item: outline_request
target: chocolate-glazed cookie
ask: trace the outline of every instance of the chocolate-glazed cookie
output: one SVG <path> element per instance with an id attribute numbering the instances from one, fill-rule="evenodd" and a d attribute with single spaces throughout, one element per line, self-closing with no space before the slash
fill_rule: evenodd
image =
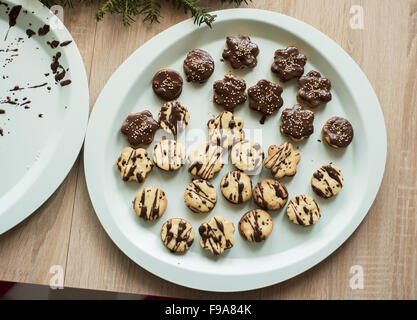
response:
<path id="1" fill-rule="evenodd" d="M 345 148 L 350 144 L 353 139 L 354 133 L 353 128 L 351 124 L 347 119 L 340 117 L 335 116 L 329 119 L 325 124 L 322 129 L 322 136 L 328 145 L 336 149 L 341 148 Z"/>
<path id="2" fill-rule="evenodd" d="M 304 67 L 307 61 L 306 55 L 301 54 L 295 46 L 291 46 L 284 49 L 279 49 L 275 51 L 274 57 L 274 61 L 271 66 L 271 71 L 277 75 L 281 81 L 285 82 L 294 78 L 302 76 L 304 72 Z"/>
<path id="3" fill-rule="evenodd" d="M 190 117 L 189 113 L 186 107 L 181 103 L 175 100 L 176 101 L 170 101 L 165 103 L 161 108 L 159 115 L 159 119 L 158 119 L 160 127 L 165 131 L 175 136 L 180 133 L 185 129 L 188 124 Z"/>
<path id="4" fill-rule="evenodd" d="M 224 60 L 229 61 L 233 69 L 252 68 L 257 65 L 257 57 L 259 53 L 259 49 L 257 45 L 251 41 L 248 35 L 240 35 L 238 36 L 230 36 L 226 38 L 226 48 L 223 52 L 222 56 Z"/>
<path id="5" fill-rule="evenodd" d="M 168 101 L 176 99 L 182 92 L 183 80 L 181 76 L 177 71 L 170 69 L 161 69 L 155 74 L 152 80 L 152 88 L 156 95 L 163 99 Z"/>
<path id="6" fill-rule="evenodd" d="M 216 104 L 224 106 L 227 110 L 231 111 L 238 105 L 243 103 L 247 100 L 246 89 L 246 81 L 238 78 L 231 74 L 226 74 L 222 80 L 215 81 L 213 85 L 214 95 L 213 100 Z"/>
<path id="7" fill-rule="evenodd" d="M 190 82 L 192 81 L 201 83 L 207 80 L 211 76 L 214 71 L 215 66 L 214 61 L 210 54 L 204 50 L 198 49 L 194 49 L 189 52 L 186 57 L 183 63 L 183 68 L 186 75 L 186 80 Z"/>
<path id="8" fill-rule="evenodd" d="M 150 144 L 153 140 L 155 133 L 159 127 L 158 123 L 154 120 L 151 112 L 147 110 L 141 112 L 135 113 L 130 113 L 127 117 L 121 128 L 121 133 L 125 135 L 129 143 L 134 146 L 141 144 Z"/>
<path id="9" fill-rule="evenodd" d="M 299 88 L 298 92 L 297 97 L 298 102 L 303 103 L 312 108 L 318 107 L 319 105 L 324 104 L 328 102 L 332 99 L 331 91 L 331 83 L 329 79 L 322 77 L 320 73 L 316 71 L 310 71 L 304 77 L 299 78 L 298 82 Z"/>
<path id="10" fill-rule="evenodd" d="M 259 112 L 263 114 L 260 123 L 263 124 L 267 116 L 271 115 L 283 105 L 283 99 L 280 97 L 283 91 L 282 87 L 277 84 L 271 82 L 263 79 L 259 81 L 253 86 L 248 89 L 249 103 L 250 108 Z"/>
<path id="11" fill-rule="evenodd" d="M 314 112 L 307 110 L 303 109 L 302 105 L 296 104 L 292 108 L 288 108 L 283 111 L 281 117 L 281 123 L 280 132 L 290 137 L 293 141 L 297 142 L 309 137 L 314 131 L 314 125 L 313 127 L 314 117 Z"/>

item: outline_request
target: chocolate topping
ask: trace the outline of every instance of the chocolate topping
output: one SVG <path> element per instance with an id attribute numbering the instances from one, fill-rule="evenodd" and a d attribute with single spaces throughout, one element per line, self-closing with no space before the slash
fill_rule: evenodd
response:
<path id="1" fill-rule="evenodd" d="M 282 133 L 289 136 L 297 141 L 306 138 L 311 135 L 314 131 L 313 123 L 314 119 L 314 113 L 308 110 L 304 110 L 301 105 L 297 104 L 291 108 L 288 108 L 283 111 L 281 117 L 281 125 L 280 129 Z"/>
<path id="2" fill-rule="evenodd" d="M 230 111 L 234 109 L 238 105 L 243 103 L 247 100 L 246 89 L 246 84 L 245 80 L 238 78 L 231 74 L 226 74 L 222 80 L 215 81 L 213 85 L 214 95 L 213 99 L 215 103 L 223 106 Z"/>
<path id="3" fill-rule="evenodd" d="M 154 120 L 150 111 L 146 110 L 141 112 L 135 113 L 130 113 L 123 124 L 121 128 L 121 132 L 126 136 L 129 143 L 134 146 L 141 144 L 149 144 L 153 141 L 154 135 L 156 131 L 159 127 L 158 123 Z"/>
<path id="4" fill-rule="evenodd" d="M 277 110 L 283 105 L 283 100 L 281 97 L 283 90 L 279 85 L 263 79 L 263 80 L 258 81 L 258 83 L 248 89 L 249 100 L 249 104 L 250 108 L 260 112 L 266 116 L 270 115 Z"/>
<path id="5" fill-rule="evenodd" d="M 351 142 L 353 138 L 354 134 L 353 128 L 351 124 L 347 119 L 340 117 L 335 116 L 331 118 L 327 121 L 323 127 L 322 131 L 323 139 L 331 146 L 339 148 L 344 148 L 348 146 Z"/>
<path id="6" fill-rule="evenodd" d="M 310 107 L 314 108 L 320 105 L 329 102 L 332 98 L 331 91 L 331 83 L 329 79 L 322 77 L 320 73 L 315 71 L 309 71 L 305 76 L 301 77 L 298 81 L 299 88 L 297 96 L 297 100 L 301 103 L 305 103 Z"/>
<path id="7" fill-rule="evenodd" d="M 238 36 L 231 36 L 227 37 L 226 42 L 226 48 L 223 52 L 222 56 L 224 60 L 229 61 L 233 69 L 237 69 L 246 68 L 246 67 L 251 68 L 255 67 L 257 64 L 257 57 L 259 53 L 259 49 L 257 45 L 250 40 L 249 36 L 245 35 Z"/>
<path id="8" fill-rule="evenodd" d="M 274 57 L 274 61 L 271 66 L 271 71 L 279 77 L 281 81 L 287 81 L 296 77 L 302 76 L 304 72 L 304 67 L 306 63 L 307 59 L 305 55 L 299 53 L 298 48 L 291 46 L 284 49 L 279 49 L 275 51 Z"/>
<path id="9" fill-rule="evenodd" d="M 183 64 L 184 73 L 186 74 L 186 81 L 194 81 L 202 83 L 208 79 L 212 74 L 214 70 L 215 64 L 213 59 L 209 53 L 203 50 L 199 49 L 194 49 L 189 52 L 186 57 Z"/>
<path id="10" fill-rule="evenodd" d="M 160 69 L 154 76 L 152 80 L 152 87 L 156 95 L 165 100 L 169 101 L 177 98 L 182 92 L 183 80 L 181 76 L 177 71 L 170 69 Z"/>

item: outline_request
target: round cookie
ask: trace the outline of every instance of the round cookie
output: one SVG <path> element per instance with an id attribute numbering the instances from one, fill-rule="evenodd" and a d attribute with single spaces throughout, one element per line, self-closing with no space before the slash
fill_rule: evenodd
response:
<path id="1" fill-rule="evenodd" d="M 183 80 L 181 76 L 177 71 L 168 68 L 157 71 L 152 80 L 152 86 L 154 93 L 164 100 L 169 101 L 178 98 L 182 91 L 183 84 Z"/>
<path id="2" fill-rule="evenodd" d="M 158 118 L 159 126 L 166 132 L 175 136 L 180 133 L 184 131 L 188 124 L 189 123 L 190 115 L 186 107 L 181 103 L 175 100 L 174 101 L 166 102 L 161 108 Z"/>
<path id="3" fill-rule="evenodd" d="M 286 188 L 283 184 L 276 180 L 272 179 L 264 179 L 256 184 L 255 188 L 253 190 L 253 197 L 258 206 L 265 210 L 277 210 L 283 208 L 287 202 L 288 198 L 288 192 Z"/>
<path id="4" fill-rule="evenodd" d="M 316 71 L 309 71 L 306 75 L 299 78 L 298 83 L 299 89 L 297 95 L 297 99 L 299 103 L 303 103 L 312 108 L 315 108 L 330 101 L 332 97 L 330 90 L 331 90 L 331 83 L 329 79 L 322 77 L 320 73 Z"/>
<path id="5" fill-rule="evenodd" d="M 201 237 L 200 242 L 200 246 L 204 249 L 210 251 L 213 255 L 218 255 L 223 254 L 224 250 L 232 248 L 234 244 L 234 236 L 235 228 L 233 222 L 227 221 L 223 218 L 219 216 L 215 216 L 210 219 L 208 223 L 203 223 L 199 228 L 199 232 Z"/>
<path id="6" fill-rule="evenodd" d="M 266 212 L 260 209 L 256 209 L 248 212 L 240 219 L 239 224 L 239 231 L 243 238 L 250 242 L 260 242 L 267 239 L 271 233 L 273 229 L 273 222 L 271 216 Z"/>
<path id="7" fill-rule="evenodd" d="M 215 66 L 214 61 L 210 54 L 206 51 L 199 49 L 194 49 L 189 52 L 186 57 L 183 64 L 184 73 L 186 74 L 186 80 L 190 82 L 198 82 L 202 83 L 206 81 L 210 77 L 214 71 Z"/>
<path id="8" fill-rule="evenodd" d="M 280 132 L 290 137 L 292 141 L 298 142 L 310 136 L 314 132 L 314 128 L 313 124 L 314 120 L 314 112 L 307 110 L 303 109 L 301 105 L 297 104 L 290 108 L 284 109 L 281 115 L 281 121 Z"/>
<path id="9" fill-rule="evenodd" d="M 156 166 L 166 171 L 174 171 L 179 169 L 185 163 L 186 153 L 185 149 L 182 144 L 174 140 L 170 139 L 165 139 L 167 140 L 162 140 L 155 144 L 152 153 L 152 159 Z"/>
<path id="10" fill-rule="evenodd" d="M 182 252 L 186 251 L 190 248 L 193 243 L 195 236 L 194 230 L 192 226 L 189 222 L 184 219 L 178 218 L 173 218 L 165 222 L 161 229 L 161 239 L 164 245 L 172 252 Z"/>
<path id="11" fill-rule="evenodd" d="M 268 155 L 264 162 L 265 168 L 271 169 L 273 176 L 277 179 L 283 178 L 285 176 L 294 176 L 297 171 L 297 166 L 301 158 L 301 155 L 295 151 L 293 146 L 290 142 L 286 142 L 280 145 L 271 145 L 268 149 Z"/>
<path id="12" fill-rule="evenodd" d="M 299 225 L 308 226 L 314 225 L 319 219 L 321 215 L 321 209 L 317 203 L 312 197 L 303 195 L 299 195 L 292 198 L 289 202 L 286 212 L 289 219 L 294 223 Z"/>
<path id="13" fill-rule="evenodd" d="M 244 173 L 237 170 L 228 173 L 223 177 L 220 183 L 221 191 L 224 197 L 231 203 L 238 204 L 246 202 L 251 198 L 252 192 L 252 183 L 250 177 Z"/>
<path id="14" fill-rule="evenodd" d="M 221 170 L 224 165 L 222 157 L 222 153 L 223 151 L 222 147 L 214 145 L 208 142 L 202 142 L 198 148 L 190 152 L 188 156 L 189 162 L 190 162 L 188 170 L 192 175 L 196 175 L 204 179 L 209 180 L 213 178 L 215 174 Z"/>
<path id="15" fill-rule="evenodd" d="M 167 199 L 165 193 L 161 189 L 154 187 L 149 187 L 141 190 L 136 196 L 133 202 L 133 207 L 137 215 L 145 220 L 155 220 L 161 217 L 164 213 L 166 209 L 167 205 Z"/>
<path id="16" fill-rule="evenodd" d="M 189 208 L 194 212 L 199 213 L 205 213 L 209 212 L 213 209 L 216 204 L 217 200 L 217 195 L 216 190 L 212 184 L 208 181 L 203 179 L 193 179 L 186 188 L 184 195 L 184 199 L 187 206 Z"/>
<path id="17" fill-rule="evenodd" d="M 243 141 L 234 145 L 231 151 L 230 156 L 233 165 L 238 169 L 249 173 L 253 173 L 257 171 L 261 167 L 264 157 L 264 152 L 262 148 L 258 143 L 251 141 Z"/>
<path id="18" fill-rule="evenodd" d="M 121 156 L 117 159 L 116 163 L 116 167 L 120 170 L 120 175 L 123 181 L 136 181 L 140 183 L 144 182 L 148 173 L 152 170 L 153 166 L 152 162 L 148 157 L 147 151 L 142 148 L 134 149 L 130 147 L 125 147 L 122 151 Z"/>
<path id="19" fill-rule="evenodd" d="M 304 67 L 307 61 L 307 57 L 299 52 L 298 48 L 294 46 L 290 46 L 285 49 L 279 49 L 275 51 L 274 57 L 274 61 L 271 66 L 271 71 L 277 75 L 281 81 L 285 82 L 295 78 L 301 77 L 304 72 Z"/>
<path id="20" fill-rule="evenodd" d="M 330 146 L 337 149 L 346 147 L 350 144 L 353 139 L 354 133 L 353 128 L 351 124 L 347 119 L 340 117 L 335 116 L 329 119 L 325 124 L 322 129 L 322 136 L 324 140 Z"/>
<path id="21" fill-rule="evenodd" d="M 226 39 L 226 48 L 222 54 L 223 59 L 229 62 L 234 69 L 251 68 L 255 67 L 257 64 L 257 57 L 259 53 L 259 49 L 257 45 L 251 41 L 250 37 L 246 35 L 241 35 L 237 36 L 228 36 Z"/>
<path id="22" fill-rule="evenodd" d="M 264 79 L 259 81 L 253 86 L 248 89 L 249 103 L 250 108 L 264 114 L 260 122 L 262 125 L 267 117 L 271 115 L 277 110 L 282 107 L 283 103 L 283 99 L 281 97 L 283 90 L 279 85 Z"/>
<path id="23" fill-rule="evenodd" d="M 244 133 L 243 129 L 244 121 L 241 117 L 234 116 L 232 112 L 228 111 L 222 111 L 219 116 L 208 121 L 207 125 L 209 130 L 209 140 L 214 144 L 222 147 L 226 149 L 230 148 L 236 143 L 242 141 L 244 138 Z"/>
<path id="24" fill-rule="evenodd" d="M 136 146 L 142 144 L 150 144 L 153 140 L 155 133 L 159 127 L 158 123 L 154 120 L 151 112 L 147 110 L 141 112 L 135 113 L 130 113 L 127 117 L 121 128 L 121 133 L 125 135 L 130 145 Z"/>
<path id="25" fill-rule="evenodd" d="M 331 164 L 320 167 L 312 176 L 311 183 L 312 187 L 316 194 L 323 198 L 330 198 L 334 196 L 339 193 L 343 186 L 343 176 L 341 172 L 338 168 Z"/>
<path id="26" fill-rule="evenodd" d="M 213 87 L 214 92 L 213 101 L 217 104 L 225 107 L 227 110 L 232 111 L 236 106 L 246 102 L 247 98 L 246 91 L 246 81 L 238 78 L 231 74 L 226 74 L 222 80 L 218 80 L 214 82 Z"/>

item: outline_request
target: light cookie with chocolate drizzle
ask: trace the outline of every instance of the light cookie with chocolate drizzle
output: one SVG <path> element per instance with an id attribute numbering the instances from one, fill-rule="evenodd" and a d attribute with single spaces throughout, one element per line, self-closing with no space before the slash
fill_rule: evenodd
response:
<path id="1" fill-rule="evenodd" d="M 286 142 L 280 145 L 271 145 L 268 149 L 268 157 L 265 159 L 264 164 L 266 168 L 271 169 L 273 176 L 277 179 L 283 178 L 285 176 L 294 176 L 297 171 L 297 166 L 301 158 L 301 155 L 295 151 L 293 146 L 290 142 Z"/>
<path id="2" fill-rule="evenodd" d="M 153 166 L 152 162 L 148 157 L 147 151 L 142 148 L 134 149 L 130 147 L 125 147 L 122 151 L 121 156 L 117 159 L 116 163 L 116 167 L 120 170 L 120 175 L 123 181 L 136 181 L 140 183 L 144 182 L 148 173 L 152 170 Z"/>
<path id="3" fill-rule="evenodd" d="M 244 173 L 237 170 L 228 173 L 221 179 L 220 185 L 221 191 L 224 197 L 231 203 L 238 204 L 246 202 L 251 198 L 252 194 L 252 183 L 250 177 Z"/>
<path id="4" fill-rule="evenodd" d="M 192 226 L 189 222 L 184 219 L 180 218 L 173 218 L 164 223 L 161 229 L 161 239 L 163 243 L 170 251 L 174 253 L 187 251 L 193 243 L 195 235 L 194 230 Z"/>
<path id="5" fill-rule="evenodd" d="M 234 116 L 232 112 L 228 111 L 223 111 L 218 116 L 214 118 L 209 120 L 207 124 L 209 131 L 209 139 L 212 143 L 222 147 L 226 149 L 231 148 L 235 144 L 243 140 L 244 138 L 244 133 L 243 129 L 244 121 L 242 117 Z"/>
<path id="6" fill-rule="evenodd" d="M 157 167 L 163 170 L 168 171 L 174 171 L 180 169 L 185 162 L 186 152 L 184 146 L 178 142 L 174 140 L 170 139 L 166 139 L 158 142 L 154 147 L 152 154 L 152 158 Z"/>
<path id="7" fill-rule="evenodd" d="M 213 209 L 216 204 L 217 200 L 217 195 L 216 190 L 212 184 L 208 181 L 203 179 L 193 179 L 189 184 L 186 189 L 184 195 L 184 199 L 187 206 L 189 208 L 194 212 L 199 213 L 205 213 L 209 212 Z"/>
<path id="8" fill-rule="evenodd" d="M 271 233 L 273 229 L 273 222 L 271 216 L 267 212 L 260 209 L 256 209 L 248 212 L 243 216 L 239 222 L 239 229 L 240 233 L 247 241 L 252 242 L 259 242 L 263 241 L 267 239 Z"/>
<path id="9" fill-rule="evenodd" d="M 331 164 L 320 167 L 312 176 L 311 183 L 312 187 L 316 194 L 323 198 L 330 198 L 338 194 L 342 188 L 344 183 L 342 172 L 338 168 Z"/>
<path id="10" fill-rule="evenodd" d="M 309 226 L 313 225 L 318 221 L 321 216 L 321 209 L 317 203 L 312 197 L 304 195 L 300 195 L 292 198 L 289 202 L 286 212 L 288 217 L 293 223 L 304 226 Z"/>
<path id="11" fill-rule="evenodd" d="M 213 178 L 215 174 L 223 168 L 224 164 L 222 158 L 222 154 L 223 150 L 222 147 L 214 145 L 208 142 L 202 142 L 198 148 L 190 152 L 188 156 L 189 162 L 190 162 L 188 170 L 191 174 L 201 177 L 203 179 L 209 180 Z"/>
<path id="12" fill-rule="evenodd" d="M 164 213 L 167 207 L 167 199 L 165 193 L 161 189 L 154 187 L 149 187 L 141 190 L 136 196 L 133 202 L 133 207 L 137 215 L 145 220 L 155 220 L 161 217 Z"/>
<path id="13" fill-rule="evenodd" d="M 214 216 L 208 223 L 203 223 L 199 228 L 199 232 L 201 237 L 200 242 L 200 246 L 204 249 L 210 251 L 213 255 L 218 255 L 223 254 L 224 250 L 232 248 L 234 244 L 234 236 L 235 228 L 233 222 L 227 221 L 222 217 L 218 216 Z"/>
<path id="14" fill-rule="evenodd" d="M 285 185 L 276 180 L 272 179 L 264 179 L 256 184 L 255 188 L 253 190 L 253 197 L 258 206 L 265 210 L 277 210 L 283 208 L 287 202 L 288 198 L 288 192 Z"/>

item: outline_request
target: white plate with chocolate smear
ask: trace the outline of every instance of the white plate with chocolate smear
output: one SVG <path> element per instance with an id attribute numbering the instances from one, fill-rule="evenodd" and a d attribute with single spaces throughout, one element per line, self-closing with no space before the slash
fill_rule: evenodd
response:
<path id="1" fill-rule="evenodd" d="M 98 218 L 115 244 L 136 263 L 161 278 L 191 288 L 214 291 L 242 291 L 268 286 L 285 280 L 307 270 L 327 257 L 347 239 L 363 220 L 377 194 L 383 175 L 386 157 L 386 134 L 383 116 L 376 96 L 368 80 L 355 62 L 336 43 L 314 28 L 293 18 L 272 12 L 248 9 L 214 11 L 217 16 L 212 29 L 205 26 L 197 28 L 188 20 L 169 28 L 146 43 L 125 61 L 106 84 L 94 107 L 87 132 L 85 148 L 85 171 L 89 193 Z M 175 139 L 191 154 L 191 171 L 207 178 L 217 193 L 217 200 L 211 212 L 203 213 L 205 201 L 215 202 L 211 187 L 204 192 L 198 188 L 186 197 L 195 210 L 190 210 L 184 202 L 184 193 L 193 177 L 189 172 L 190 160 L 175 171 L 165 171 L 154 165 L 142 183 L 125 181 L 115 163 L 128 143 L 126 133 L 131 141 L 153 142 L 135 146 L 146 149 L 149 159 L 156 143 L 164 138 Z M 260 213 L 238 223 L 246 213 L 259 208 L 252 198 L 240 204 L 234 204 L 244 198 L 238 193 L 250 186 L 248 180 L 230 181 L 225 195 L 219 190 L 222 177 L 237 168 L 250 175 L 254 188 L 260 180 L 274 178 L 273 173 L 285 188 L 276 188 L 279 184 L 264 182 L 265 188 L 257 193 L 258 202 L 269 208 L 265 201 L 281 201 L 278 210 L 254 211 Z M 157 130 L 149 114 L 156 120 L 167 95 L 155 94 L 154 90 L 175 96 L 188 110 L 187 126 L 173 137 L 162 129 Z M 231 163 L 230 149 L 224 152 L 222 169 L 218 172 L 217 149 L 201 143 L 209 139 L 207 121 L 219 117 L 211 122 L 211 127 L 244 131 L 248 143 L 235 144 L 233 150 L 236 167 Z M 133 211 L 132 202 L 141 189 L 154 186 L 162 189 L 167 199 L 166 211 L 156 220 L 147 222 Z M 335 116 L 348 119 L 356 136 L 348 138 L 347 126 L 333 126 L 327 132 L 340 148 L 331 147 L 323 140 L 321 131 L 327 120 Z M 340 191 L 329 199 L 322 198 L 312 189 L 312 175 L 323 166 L 340 170 L 343 180 L 330 170 L 314 180 L 316 185 L 326 189 L 326 180 L 330 187 L 321 193 L 328 195 L 336 189 Z M 226 147 L 242 135 L 238 132 L 230 135 L 212 135 L 213 142 Z M 159 213 L 158 203 L 162 200 L 141 194 L 137 201 Z M 133 156 L 124 163 L 131 175 L 137 174 L 143 159 Z M 186 220 L 181 224 L 170 224 L 161 232 L 163 224 L 174 217 Z M 152 87 L 152 78 L 161 69 L 168 70 L 162 78 Z M 174 148 L 167 148 L 163 158 L 176 158 Z M 205 149 L 213 163 L 201 163 Z M 180 246 L 189 250 L 180 254 L 169 250 Z M 284 126 L 280 131 L 282 111 L 287 108 Z M 213 64 L 207 53 L 212 57 L 215 65 L 214 73 L 207 69 Z M 171 119 L 184 119 L 179 110 Z M 185 81 L 188 79 L 205 79 L 203 83 Z M 263 163 L 262 157 L 269 157 L 268 169 Z M 292 107 L 298 103 L 297 95 L 304 108 Z M 188 54 L 187 68 L 183 69 L 183 63 Z M 219 114 L 227 109 L 233 112 L 233 118 L 230 113 Z M 199 71 L 204 77 L 194 76 Z M 245 97 L 252 86 L 250 97 Z M 285 196 L 288 202 L 282 207 Z M 163 243 L 170 243 L 168 250 Z"/>
<path id="2" fill-rule="evenodd" d="M 58 187 L 68 173 L 76 159 L 82 145 L 88 120 L 89 104 L 88 82 L 81 56 L 69 32 L 55 15 L 39 2 L 30 0 L 0 0 L 0 223 L 0 234 L 5 232 L 26 218 L 45 202 Z"/>

